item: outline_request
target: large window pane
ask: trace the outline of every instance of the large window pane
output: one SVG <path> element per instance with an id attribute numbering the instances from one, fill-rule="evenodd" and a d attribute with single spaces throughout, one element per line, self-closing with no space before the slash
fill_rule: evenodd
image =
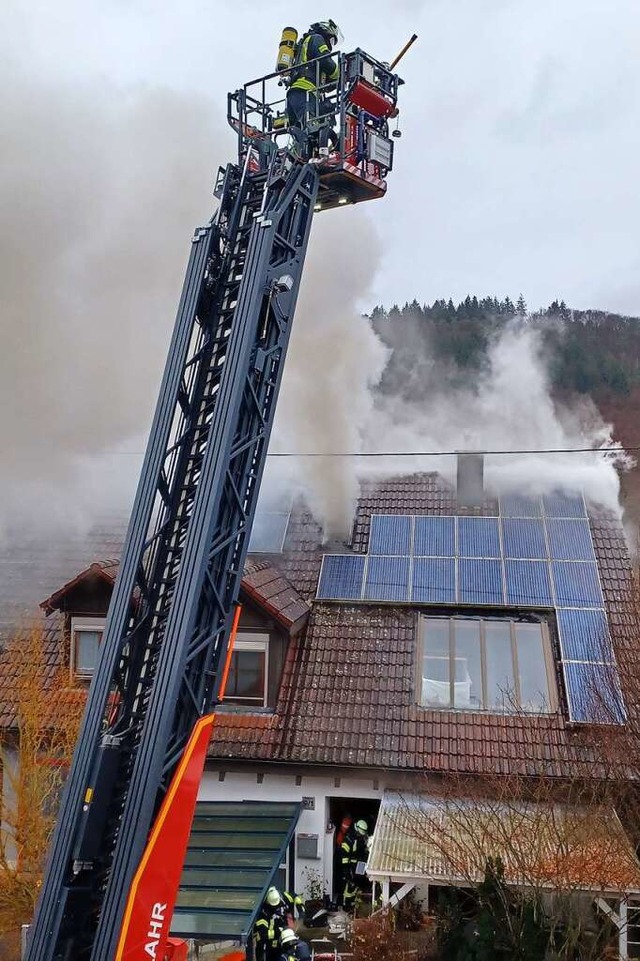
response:
<path id="1" fill-rule="evenodd" d="M 459 617 L 422 617 L 423 643 L 420 682 L 420 704 L 434 708 L 514 713 L 519 711 L 538 712 L 549 711 L 556 701 L 550 689 L 547 671 L 548 639 L 544 624 L 536 621 L 517 622 L 510 618 Z"/>
<path id="2" fill-rule="evenodd" d="M 421 701 L 427 706 L 442 707 L 451 707 L 450 682 L 450 646 L 449 642 L 450 624 L 449 619 L 426 619 L 425 624 Z"/>
<path id="3" fill-rule="evenodd" d="M 519 623 L 515 625 L 522 709 L 528 711 L 544 711 L 549 709 L 548 685 L 544 651 L 544 645 L 541 625 L 534 623 Z"/>
<path id="4" fill-rule="evenodd" d="M 481 709 L 483 705 L 480 641 L 480 622 L 457 620 L 455 624 L 455 667 L 454 690 L 454 708 L 472 708 Z"/>
<path id="5" fill-rule="evenodd" d="M 494 621 L 485 623 L 487 687 L 487 708 L 503 711 L 517 709 L 517 697 L 515 688 L 510 630 L 510 621 L 502 622 Z"/>

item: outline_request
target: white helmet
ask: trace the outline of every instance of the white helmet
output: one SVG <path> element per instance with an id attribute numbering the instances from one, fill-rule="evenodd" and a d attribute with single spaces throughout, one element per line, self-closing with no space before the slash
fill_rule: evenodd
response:
<path id="1" fill-rule="evenodd" d="M 367 822 L 363 820 L 358 820 L 355 824 L 355 829 L 357 833 L 362 834 L 367 834 L 368 828 Z"/>
<path id="2" fill-rule="evenodd" d="M 279 891 L 275 886 L 271 886 L 267 891 L 265 900 L 268 905 L 272 907 L 277 907 L 281 902 L 281 896 Z"/>
<path id="3" fill-rule="evenodd" d="M 283 946 L 291 943 L 298 940 L 297 936 L 294 931 L 290 928 L 284 928 L 281 933 L 280 938 L 280 942 Z"/>

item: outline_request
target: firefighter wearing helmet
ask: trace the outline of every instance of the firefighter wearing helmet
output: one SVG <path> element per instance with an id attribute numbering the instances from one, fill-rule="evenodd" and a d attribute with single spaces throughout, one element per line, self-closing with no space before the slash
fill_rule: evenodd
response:
<path id="1" fill-rule="evenodd" d="M 256 961 L 280 961 L 280 938 L 283 932 L 288 926 L 286 905 L 277 887 L 272 886 L 267 890 L 261 910 L 254 924 L 253 932 Z"/>
<path id="2" fill-rule="evenodd" d="M 324 95 L 336 87 L 339 77 L 339 67 L 331 52 L 343 38 L 336 23 L 331 20 L 315 22 L 296 44 L 293 59 L 293 67 L 288 74 L 287 113 L 290 132 L 300 152 L 306 159 L 315 152 L 319 157 L 328 156 L 330 143 L 334 149 L 337 141 L 333 126 L 335 107 Z"/>
<path id="3" fill-rule="evenodd" d="M 300 939 L 292 929 L 288 928 L 282 932 L 280 940 L 281 950 L 279 957 L 279 961 L 309 961 L 312 957 L 310 949 L 306 942 Z"/>
<path id="4" fill-rule="evenodd" d="M 283 932 L 290 930 L 289 925 L 295 923 L 296 917 L 304 914 L 304 900 L 296 894 L 285 891 L 281 892 L 274 885 L 267 890 L 261 910 L 254 924 L 253 931 L 256 961 L 279 961 L 281 944 L 280 939 Z"/>
<path id="5" fill-rule="evenodd" d="M 344 910 L 350 912 L 354 910 L 364 877 L 363 867 L 368 857 L 368 826 L 365 820 L 360 819 L 356 821 L 349 831 L 341 844 L 342 892 L 342 903 Z"/>

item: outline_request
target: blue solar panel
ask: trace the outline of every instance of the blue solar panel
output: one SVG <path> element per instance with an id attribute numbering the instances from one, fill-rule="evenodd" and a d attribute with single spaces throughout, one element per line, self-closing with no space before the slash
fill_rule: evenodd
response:
<path id="1" fill-rule="evenodd" d="M 626 716 L 617 670 L 613 665 L 571 662 L 564 661 L 563 665 L 569 709 L 569 716 L 572 721 L 591 723 L 619 724 L 624 723 Z"/>
<path id="2" fill-rule="evenodd" d="M 544 561 L 518 560 L 505 560 L 505 568 L 507 605 L 553 607 L 553 602 L 548 563 Z"/>
<path id="3" fill-rule="evenodd" d="M 414 532 L 414 555 L 429 556 L 453 557 L 455 553 L 455 521 L 453 517 L 437 516 L 416 516 Z"/>
<path id="4" fill-rule="evenodd" d="M 553 559 L 582 560 L 596 560 L 593 548 L 591 534 L 588 521 L 577 519 L 565 519 L 547 518 L 546 524 L 549 541 L 550 554 Z"/>
<path id="5" fill-rule="evenodd" d="M 414 558 L 413 564 L 412 587 L 412 601 L 419 603 L 434 603 L 451 604 L 456 602 L 455 565 L 453 558 Z"/>
<path id="6" fill-rule="evenodd" d="M 502 562 L 498 560 L 477 560 L 459 559 L 458 566 L 459 602 L 473 604 L 503 605 L 504 601 L 504 594 L 502 574 Z"/>
<path id="7" fill-rule="evenodd" d="M 409 601 L 409 593 L 410 557 L 396 557 L 370 556 L 365 578 L 364 597 L 369 600 L 386 600 Z"/>
<path id="8" fill-rule="evenodd" d="M 579 518 L 584 518 L 587 516 L 584 501 L 582 495 L 566 495 L 560 492 L 555 492 L 548 495 L 544 495 L 543 502 L 545 514 L 550 517 Z"/>
<path id="9" fill-rule="evenodd" d="M 458 553 L 461 557 L 490 558 L 500 558 L 500 543 L 498 523 L 498 519 L 490 517 L 458 517 Z"/>
<path id="10" fill-rule="evenodd" d="M 611 663 L 614 659 L 607 622 L 606 613 L 602 610 L 565 610 L 559 609 L 557 613 L 562 658 L 570 660 L 605 662 Z"/>
<path id="11" fill-rule="evenodd" d="M 371 527 L 369 541 L 369 553 L 380 555 L 409 555 L 411 547 L 411 517 L 404 515 L 373 515 L 371 519 Z"/>
<path id="12" fill-rule="evenodd" d="M 502 527 L 504 551 L 504 556 L 511 558 L 536 559 L 547 559 L 547 552 L 543 521 L 535 519 L 511 519 L 507 518 L 502 520 Z"/>
<path id="13" fill-rule="evenodd" d="M 499 503 L 501 516 L 506 517 L 539 517 L 542 515 L 540 499 L 511 494 L 500 497 Z"/>
<path id="14" fill-rule="evenodd" d="M 598 577 L 597 567 L 596 563 L 563 561 L 555 561 L 551 564 L 557 607 L 604 607 L 603 599 Z"/>
<path id="15" fill-rule="evenodd" d="M 362 592 L 362 587 L 365 559 L 365 555 L 325 555 L 323 562 L 317 596 L 321 599 L 360 599 Z"/>

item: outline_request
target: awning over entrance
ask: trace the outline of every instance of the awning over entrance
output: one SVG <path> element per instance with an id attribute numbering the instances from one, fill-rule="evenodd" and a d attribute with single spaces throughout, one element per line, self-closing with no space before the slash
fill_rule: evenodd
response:
<path id="1" fill-rule="evenodd" d="M 285 858 L 301 809 L 300 803 L 245 802 L 199 802 L 197 806 L 171 929 L 175 935 L 206 940 L 243 940 L 247 937 L 268 888 Z"/>
<path id="2" fill-rule="evenodd" d="M 449 798 L 385 792 L 372 841 L 367 869 L 368 877 L 380 883 L 401 883 L 425 881 L 437 884 L 471 885 L 483 879 L 488 857 L 500 857 L 504 864 L 506 882 L 517 886 L 605 893 L 636 893 L 640 891 L 640 863 L 614 810 L 610 807 L 575 808 L 566 806 Z"/>

